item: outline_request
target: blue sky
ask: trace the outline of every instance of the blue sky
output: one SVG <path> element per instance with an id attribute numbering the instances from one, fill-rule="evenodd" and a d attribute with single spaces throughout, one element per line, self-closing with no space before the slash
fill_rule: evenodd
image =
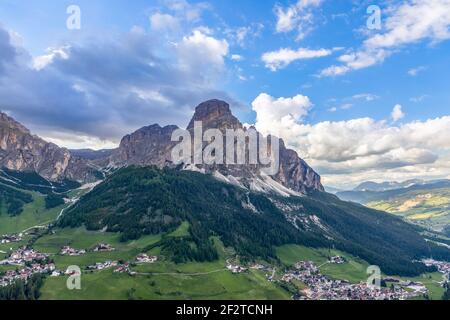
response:
<path id="1" fill-rule="evenodd" d="M 216 97 L 228 100 L 241 121 L 253 124 L 261 131 L 280 135 L 323 175 L 326 183 L 335 186 L 350 186 L 367 179 L 441 178 L 450 176 L 449 156 L 450 144 L 445 141 L 449 134 L 450 76 L 450 0 L 415 1 L 339 1 L 317 0 L 265 1 L 193 1 L 177 0 L 143 1 L 96 0 L 92 1 L 21 1 L 1 0 L 0 5 L 0 48 L 6 48 L 0 55 L 0 81 L 6 85 L 0 91 L 0 107 L 47 139 L 68 147 L 109 147 L 117 144 L 121 136 L 142 126 L 154 123 L 186 125 L 195 106 L 203 100 Z M 68 5 L 77 5 L 81 11 L 81 30 L 69 30 L 66 26 Z M 376 4 L 381 10 L 380 29 L 369 30 L 367 8 Z M 15 52 L 13 58 L 6 52 Z"/>

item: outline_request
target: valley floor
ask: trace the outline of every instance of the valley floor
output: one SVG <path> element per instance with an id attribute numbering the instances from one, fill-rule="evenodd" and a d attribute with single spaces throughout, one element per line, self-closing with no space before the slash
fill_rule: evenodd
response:
<path id="1" fill-rule="evenodd" d="M 182 237 L 187 234 L 189 226 L 186 222 L 173 232 L 165 235 L 145 236 L 136 241 L 120 242 L 120 234 L 88 231 L 84 228 L 70 229 L 58 229 L 32 228 L 38 226 L 45 226 L 56 219 L 65 207 L 59 207 L 46 212 L 38 195 L 34 193 L 35 201 L 25 207 L 24 213 L 18 217 L 0 216 L 0 234 L 22 233 L 19 241 L 0 244 L 0 261 L 8 258 L 10 254 L 19 248 L 31 243 L 32 248 L 38 252 L 45 253 L 58 272 L 54 272 L 53 276 L 47 275 L 40 290 L 40 300 L 88 300 L 93 299 L 110 300 L 141 299 L 248 299 L 252 300 L 281 299 L 290 299 L 301 296 L 308 287 L 297 279 L 286 281 L 286 276 L 293 273 L 293 266 L 300 261 L 311 261 L 327 279 L 344 280 L 354 284 L 365 282 L 368 276 L 366 272 L 368 263 L 343 252 L 325 249 L 313 249 L 295 245 L 287 245 L 277 248 L 278 262 L 274 261 L 270 262 L 260 261 L 254 266 L 242 264 L 231 249 L 225 248 L 219 239 L 213 239 L 220 257 L 217 261 L 209 263 L 199 263 L 195 262 L 176 264 L 164 257 L 158 244 L 162 237 Z M 434 273 L 407 280 L 423 283 L 428 290 L 429 299 L 440 299 L 445 291 L 439 282 L 443 280 L 441 273 Z M 81 270 L 81 290 L 68 290 L 67 285 L 68 275 L 64 274 L 68 266 L 79 266 Z M 159 258 L 154 263 L 136 263 L 136 257 L 142 254 Z M 87 250 L 84 254 L 70 256 L 61 254 L 62 247 L 70 247 L 76 251 Z M 114 249 L 110 251 L 91 251 L 100 243 L 109 245 Z M 0 275 L 20 267 L 8 265 L 0 265 Z M 338 256 L 344 258 L 345 262 L 341 264 L 328 263 L 331 256 Z M 102 263 L 101 267 L 89 271 L 87 267 Z M 80 194 L 72 194 L 75 199 Z M 125 266 L 121 272 L 115 271 Z M 422 294 L 415 298 L 422 299 Z"/>

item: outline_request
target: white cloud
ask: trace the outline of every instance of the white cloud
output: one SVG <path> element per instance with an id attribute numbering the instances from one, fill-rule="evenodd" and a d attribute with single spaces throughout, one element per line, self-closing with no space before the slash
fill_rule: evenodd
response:
<path id="1" fill-rule="evenodd" d="M 154 14 L 149 17 L 150 21 L 151 30 L 154 31 L 174 30 L 179 28 L 179 23 L 178 19 L 173 16 L 169 14 L 157 13 Z"/>
<path id="2" fill-rule="evenodd" d="M 287 145 L 298 151 L 300 156 L 304 159 L 323 176 L 326 183 L 340 184 L 352 181 L 357 182 L 372 178 L 380 178 L 380 172 L 394 179 L 428 176 L 433 177 L 446 176 L 450 174 L 450 162 L 444 161 L 450 159 L 450 141 L 447 136 L 450 131 L 450 116 L 422 121 L 416 121 L 398 125 L 390 124 L 386 121 L 376 121 L 370 118 L 363 118 L 337 122 L 327 121 L 314 124 L 306 124 L 302 121 L 312 105 L 309 97 L 301 96 L 295 108 L 291 98 L 283 98 L 277 99 L 262 93 L 255 100 L 252 105 L 254 110 L 257 114 L 256 128 L 264 134 L 273 134 L 283 138 Z M 279 101 L 283 101 L 286 107 L 280 107 Z"/>
<path id="3" fill-rule="evenodd" d="M 423 101 L 429 96 L 427 95 L 422 95 L 415 97 L 411 97 L 409 100 L 414 103 L 418 103 Z"/>
<path id="4" fill-rule="evenodd" d="M 373 101 L 378 99 L 380 98 L 376 95 L 368 93 L 360 93 L 362 94 L 357 94 L 352 97 L 353 99 L 358 100 L 360 99 L 368 101 L 368 102 Z"/>
<path id="5" fill-rule="evenodd" d="M 276 51 L 267 52 L 262 55 L 262 60 L 265 64 L 266 68 L 268 68 L 272 71 L 276 71 L 287 66 L 294 61 L 299 60 L 318 58 L 328 56 L 332 54 L 334 50 L 326 49 L 322 49 L 314 50 L 306 48 L 301 48 L 294 50 L 287 48 L 283 48 Z"/>
<path id="6" fill-rule="evenodd" d="M 253 23 L 249 25 L 233 28 L 226 28 L 224 31 L 231 43 L 244 47 L 251 41 L 255 39 L 260 37 L 265 26 L 261 23 Z"/>
<path id="7" fill-rule="evenodd" d="M 13 46 L 11 36 L 0 25 L 0 98 L 3 108 L 37 134 L 67 146 L 79 146 L 83 144 L 101 147 L 110 143 L 118 142 L 126 134 L 151 123 L 185 125 L 192 115 L 192 109 L 197 104 L 212 97 L 228 101 L 234 105 L 240 104 L 221 90 L 217 81 L 224 75 L 224 60 L 228 53 L 228 45 L 225 41 L 198 31 L 192 33 L 172 44 L 137 26 L 130 31 L 106 37 L 93 35 L 77 42 L 68 42 L 66 46 L 50 50 L 41 57 L 35 59 L 23 48 Z M 77 137 L 76 141 L 69 136 Z"/>
<path id="8" fill-rule="evenodd" d="M 384 28 L 383 32 L 377 34 L 371 35 L 365 40 L 360 48 L 343 55 L 338 59 L 342 64 L 329 67 L 321 71 L 321 76 L 336 76 L 344 74 L 352 70 L 357 70 L 375 65 L 381 63 L 396 51 L 408 45 L 418 43 L 425 40 L 429 40 L 433 43 L 449 39 L 450 37 L 450 0 L 430 0 L 426 1 L 418 0 L 408 0 L 390 8 L 385 11 L 388 15 L 384 23 Z"/>
<path id="9" fill-rule="evenodd" d="M 420 67 L 410 69 L 409 71 L 408 69 L 408 75 L 412 76 L 413 77 L 417 76 L 420 73 L 426 70 L 427 68 L 423 66 L 418 66 Z"/>
<path id="10" fill-rule="evenodd" d="M 183 37 L 182 41 L 177 46 L 181 65 L 184 69 L 197 70 L 201 70 L 204 77 L 209 78 L 210 76 L 214 76 L 215 72 L 209 74 L 210 71 L 219 70 L 223 69 L 224 65 L 224 58 L 228 55 L 229 49 L 229 43 L 225 40 L 220 40 L 204 33 L 200 30 L 194 30 L 191 35 Z"/>
<path id="11" fill-rule="evenodd" d="M 231 57 L 232 60 L 235 61 L 240 61 L 244 60 L 243 56 L 242 56 L 238 54 L 232 54 Z"/>
<path id="12" fill-rule="evenodd" d="M 308 97 L 299 94 L 291 98 L 279 97 L 281 98 L 275 98 L 265 93 L 261 93 L 252 103 L 252 109 L 257 113 L 256 128 L 264 134 L 280 132 L 285 128 L 285 124 L 297 123 L 307 114 L 309 109 L 312 107 L 312 103 Z"/>
<path id="13" fill-rule="evenodd" d="M 338 66 L 334 65 L 322 70 L 319 75 L 320 76 L 328 77 L 333 76 L 337 76 L 342 75 L 346 73 L 350 70 L 347 66 Z"/>
<path id="14" fill-rule="evenodd" d="M 210 9 L 210 5 L 205 2 L 200 2 L 192 4 L 185 0 L 165 0 L 164 3 L 166 4 L 167 8 L 180 15 L 186 20 L 191 22 L 195 22 L 200 20 L 202 13 L 206 10 Z"/>
<path id="15" fill-rule="evenodd" d="M 66 60 L 69 58 L 68 51 L 71 48 L 66 46 L 67 47 L 53 48 L 48 48 L 47 50 L 47 54 L 35 57 L 33 59 L 32 65 L 34 69 L 38 71 L 43 69 L 49 65 L 56 59 L 62 59 Z"/>
<path id="16" fill-rule="evenodd" d="M 395 105 L 391 114 L 391 117 L 394 122 L 396 122 L 400 120 L 405 117 L 405 113 L 402 110 L 402 106 L 398 104 L 396 105 Z"/>
<path id="17" fill-rule="evenodd" d="M 300 40 L 305 37 L 312 27 L 313 21 L 314 21 L 313 8 L 318 7 L 322 2 L 322 0 L 298 0 L 298 2 L 294 4 L 287 7 L 284 7 L 277 5 L 274 10 L 277 18 L 276 29 L 277 33 L 284 33 L 292 31 L 296 29 L 298 33 L 297 40 Z"/>

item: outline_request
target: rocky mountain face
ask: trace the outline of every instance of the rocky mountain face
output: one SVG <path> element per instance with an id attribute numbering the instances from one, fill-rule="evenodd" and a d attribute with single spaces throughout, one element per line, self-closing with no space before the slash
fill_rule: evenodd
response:
<path id="1" fill-rule="evenodd" d="M 171 163 L 171 150 L 177 143 L 171 141 L 172 132 L 179 128 L 176 126 L 170 126 L 162 127 L 156 124 L 139 129 L 133 133 L 122 138 L 119 148 L 113 151 L 112 155 L 107 160 L 107 166 L 121 167 L 133 165 L 141 166 L 152 165 L 163 167 Z"/>
<path id="2" fill-rule="evenodd" d="M 61 148 L 54 144 L 49 143 L 34 135 L 32 135 L 28 129 L 4 113 L 0 113 L 0 167 L 5 167 L 11 170 L 24 171 L 33 171 L 45 178 L 52 181 L 57 181 L 67 179 L 82 182 L 88 182 L 96 180 L 96 170 L 91 168 L 86 161 L 73 156 L 67 149 Z"/>
<path id="3" fill-rule="evenodd" d="M 172 133 L 179 128 L 175 126 L 162 127 L 156 124 L 142 128 L 133 133 L 123 137 L 118 148 L 104 152 L 93 152 L 89 150 L 77 150 L 73 152 L 48 142 L 30 133 L 28 129 L 4 113 L 0 113 L 0 168 L 5 167 L 11 170 L 24 171 L 34 171 L 46 179 L 53 181 L 68 179 L 84 183 L 97 180 L 99 176 L 97 169 L 125 167 L 133 165 L 138 166 L 176 167 L 172 158 L 172 149 L 179 143 L 171 141 Z M 287 148 L 281 138 L 279 142 L 280 166 L 277 174 L 269 176 L 262 172 L 263 166 L 259 165 L 238 165 L 216 164 L 184 165 L 184 169 L 213 174 L 216 178 L 239 186 L 257 191 L 274 192 L 285 195 L 293 195 L 303 194 L 310 190 L 324 191 L 319 175 L 294 151 Z M 202 121 L 203 132 L 209 129 L 218 129 L 224 133 L 224 148 L 225 146 L 225 129 L 246 130 L 242 124 L 232 113 L 230 107 L 226 102 L 218 100 L 211 100 L 200 104 L 196 109 L 194 116 L 186 128 L 194 137 L 194 125 L 196 121 Z M 204 148 L 208 143 L 204 142 Z"/>
<path id="4" fill-rule="evenodd" d="M 272 191 L 286 195 L 293 194 L 305 193 L 309 190 L 315 190 L 324 191 L 319 175 L 301 159 L 295 151 L 286 148 L 284 142 L 280 138 L 280 170 L 276 175 L 268 176 L 262 174 L 260 165 L 188 165 L 185 169 L 214 174 L 218 178 L 227 182 L 258 191 Z M 130 135 L 124 137 L 119 146 L 107 160 L 98 163 L 103 166 L 118 167 L 133 165 L 143 166 L 148 165 L 155 165 L 159 167 L 174 166 L 171 157 L 172 148 L 178 143 L 171 141 L 172 132 L 179 128 L 175 126 L 160 127 L 156 124 L 151 126 L 142 128 Z M 202 103 L 197 107 L 194 115 L 187 128 L 193 135 L 195 121 L 201 121 L 203 130 L 212 129 L 220 129 L 224 134 L 226 129 L 239 129 L 246 130 L 236 117 L 232 113 L 229 106 L 226 102 L 218 100 L 211 100 Z"/>

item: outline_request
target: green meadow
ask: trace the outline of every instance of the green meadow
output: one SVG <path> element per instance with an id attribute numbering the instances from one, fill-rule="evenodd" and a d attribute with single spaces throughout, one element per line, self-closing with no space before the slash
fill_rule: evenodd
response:
<path id="1" fill-rule="evenodd" d="M 0 213 L 0 235 L 3 234 L 19 233 L 31 227 L 44 225 L 53 222 L 64 207 L 64 205 L 48 210 L 45 207 L 45 197 L 39 193 L 33 192 L 29 192 L 33 197 L 33 202 L 25 205 L 22 213 L 17 216 L 10 216 L 2 209 Z"/>
<path id="2" fill-rule="evenodd" d="M 263 300 L 268 299 L 288 299 L 292 295 L 277 285 L 268 281 L 263 273 L 252 270 L 246 273 L 235 275 L 225 269 L 227 250 L 218 239 L 213 239 L 220 253 L 220 259 L 214 262 L 206 263 L 191 262 L 180 264 L 176 264 L 161 257 L 159 261 L 153 264 L 139 264 L 132 267 L 137 274 L 132 276 L 125 274 L 114 273 L 112 269 L 100 271 L 82 271 L 82 290 L 71 291 L 67 289 L 66 284 L 67 277 L 47 278 L 42 289 L 41 299 L 66 299 L 70 300 L 99 299 L 245 299 Z M 77 265 L 83 270 L 87 265 L 108 260 L 120 260 L 133 261 L 139 253 L 146 252 L 153 254 L 158 247 L 153 248 L 149 251 L 145 250 L 160 241 L 161 235 L 144 237 L 136 241 L 121 243 L 119 239 L 121 235 L 88 231 L 83 228 L 58 230 L 53 234 L 43 236 L 35 243 L 35 248 L 42 251 L 55 254 L 52 258 L 59 269 L 63 270 L 70 265 Z M 62 246 L 69 245 L 78 249 L 89 248 L 100 242 L 106 242 L 114 246 L 117 250 L 111 252 L 91 253 L 75 257 L 71 257 L 56 255 Z"/>

